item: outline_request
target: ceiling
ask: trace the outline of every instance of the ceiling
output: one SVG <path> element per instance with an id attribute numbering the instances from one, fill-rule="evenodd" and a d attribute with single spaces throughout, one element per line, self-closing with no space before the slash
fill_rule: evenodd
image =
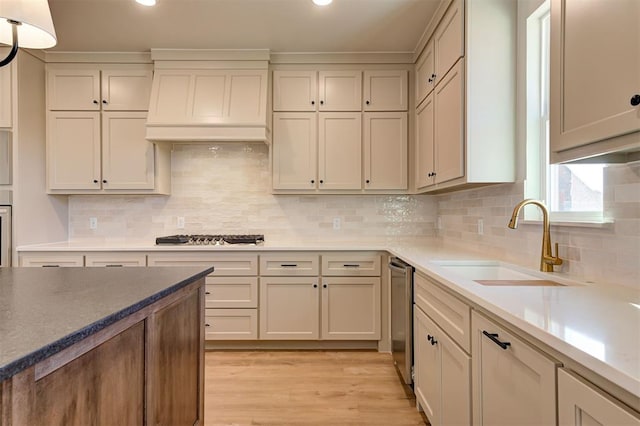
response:
<path id="1" fill-rule="evenodd" d="M 441 0 L 334 0 L 331 5 L 324 7 L 315 6 L 311 0 L 158 0 L 155 7 L 145 7 L 132 0 L 49 0 L 58 41 L 55 51 L 96 51 L 145 52 L 152 48 L 193 49 L 268 49 L 275 52 L 412 52 Z"/>

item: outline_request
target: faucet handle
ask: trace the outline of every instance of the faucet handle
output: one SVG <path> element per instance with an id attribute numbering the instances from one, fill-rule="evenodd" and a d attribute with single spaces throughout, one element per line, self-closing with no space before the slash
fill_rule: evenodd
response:
<path id="1" fill-rule="evenodd" d="M 551 258 L 553 266 L 554 265 L 561 265 L 563 262 L 563 258 L 562 260 L 559 256 L 559 245 L 556 241 L 555 246 L 555 257 L 552 252 L 551 254 Z"/>

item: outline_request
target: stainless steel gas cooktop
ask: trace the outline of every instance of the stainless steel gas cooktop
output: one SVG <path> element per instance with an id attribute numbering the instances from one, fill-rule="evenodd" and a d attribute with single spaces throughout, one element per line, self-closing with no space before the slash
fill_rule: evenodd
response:
<path id="1" fill-rule="evenodd" d="M 256 245 L 264 243 L 264 235 L 260 234 L 238 235 L 221 235 L 202 234 L 198 235 L 176 235 L 160 237 L 156 238 L 156 245 L 213 245 L 236 244 L 249 244 Z"/>

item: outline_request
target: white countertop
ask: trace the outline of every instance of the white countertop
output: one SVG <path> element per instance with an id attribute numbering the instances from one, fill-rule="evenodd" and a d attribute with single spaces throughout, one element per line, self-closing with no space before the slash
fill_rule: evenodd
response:
<path id="1" fill-rule="evenodd" d="M 168 251 L 294 251 L 307 250 L 328 251 L 351 250 L 374 250 L 387 251 L 411 264 L 419 271 L 435 279 L 475 305 L 497 316 L 595 373 L 640 398 L 640 290 L 603 283 L 586 283 L 575 277 L 560 273 L 544 273 L 512 265 L 504 264 L 527 273 L 567 283 L 573 282 L 578 285 L 550 287 L 498 287 L 484 286 L 463 277 L 440 265 L 436 261 L 491 260 L 481 254 L 456 247 L 444 246 L 438 239 L 426 240 L 415 241 L 385 242 L 368 241 L 350 242 L 269 242 L 256 246 L 156 246 L 149 242 L 113 241 L 104 243 L 66 242 L 18 247 L 18 252 L 69 251 L 143 251 L 147 252 Z"/>

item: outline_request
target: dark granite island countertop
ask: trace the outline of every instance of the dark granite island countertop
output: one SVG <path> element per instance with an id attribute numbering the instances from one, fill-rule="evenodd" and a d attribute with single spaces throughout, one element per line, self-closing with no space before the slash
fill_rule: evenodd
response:
<path id="1" fill-rule="evenodd" d="M 124 318 L 202 278 L 212 272 L 214 268 L 184 267 L 150 267 L 146 268 L 0 268 L 0 382 L 17 374 L 24 370 Z"/>

